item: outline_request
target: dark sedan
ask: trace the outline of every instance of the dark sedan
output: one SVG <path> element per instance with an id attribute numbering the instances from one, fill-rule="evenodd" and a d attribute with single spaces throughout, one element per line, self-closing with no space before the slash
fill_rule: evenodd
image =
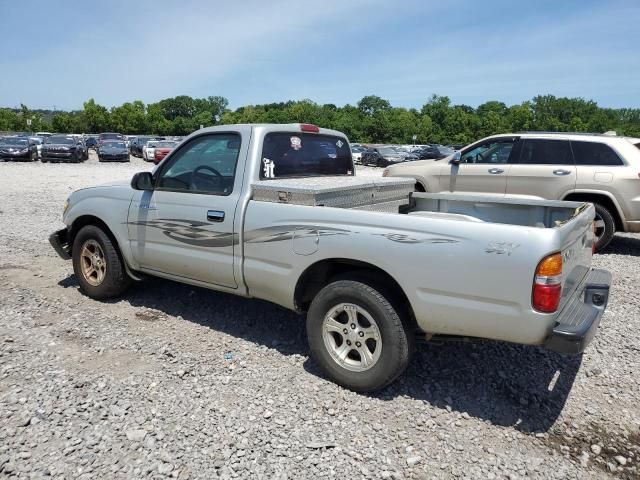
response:
<path id="1" fill-rule="evenodd" d="M 380 167 L 385 167 L 394 164 L 417 159 L 414 155 L 398 151 L 392 147 L 388 146 L 381 147 L 372 147 L 362 153 L 361 162 L 364 165 L 370 165 Z"/>
<path id="2" fill-rule="evenodd" d="M 86 138 L 85 143 L 85 144 L 88 150 L 90 148 L 97 149 L 98 142 L 97 138 L 90 136 Z"/>
<path id="3" fill-rule="evenodd" d="M 106 141 L 98 146 L 98 158 L 99 162 L 110 162 L 108 161 L 126 162 L 130 162 L 129 151 L 124 141 Z"/>
<path id="4" fill-rule="evenodd" d="M 50 162 L 67 162 L 78 163 L 84 160 L 85 150 L 83 146 L 79 145 L 77 140 L 73 136 L 59 135 L 53 135 L 45 139 L 41 149 L 42 156 L 41 160 L 43 163 Z"/>
<path id="5" fill-rule="evenodd" d="M 38 157 L 36 143 L 31 141 L 28 137 L 19 137 L 6 137 L 0 138 L 0 160 L 9 161 L 9 160 L 26 161 L 36 161 Z"/>
<path id="6" fill-rule="evenodd" d="M 454 154 L 456 152 L 452 149 L 441 145 L 432 145 L 416 150 L 415 149 L 412 153 L 416 155 L 420 160 L 429 159 L 441 159 L 449 156 Z"/>

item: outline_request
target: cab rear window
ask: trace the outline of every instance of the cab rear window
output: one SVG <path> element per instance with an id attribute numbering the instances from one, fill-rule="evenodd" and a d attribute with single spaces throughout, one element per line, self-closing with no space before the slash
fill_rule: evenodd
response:
<path id="1" fill-rule="evenodd" d="M 267 134 L 264 140 L 261 161 L 260 178 L 265 180 L 279 178 L 307 177 L 316 176 L 334 176 L 339 175 L 350 176 L 354 174 L 353 162 L 350 149 L 346 140 L 340 137 L 299 132 L 278 132 Z"/>

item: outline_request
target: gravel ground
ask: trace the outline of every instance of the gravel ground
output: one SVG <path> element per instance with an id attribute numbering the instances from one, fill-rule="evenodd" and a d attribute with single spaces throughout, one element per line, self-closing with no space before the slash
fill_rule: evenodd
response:
<path id="1" fill-rule="evenodd" d="M 640 235 L 619 235 L 605 253 L 594 258 L 594 264 L 614 272 L 614 288 L 597 338 L 582 357 L 565 357 L 538 349 L 492 342 L 427 344 L 418 350 L 405 376 L 383 392 L 373 395 L 354 394 L 324 380 L 308 357 L 303 318 L 269 303 L 244 299 L 161 280 L 152 280 L 136 285 L 119 301 L 97 303 L 79 294 L 70 263 L 58 258 L 48 244 L 47 235 L 60 225 L 61 208 L 69 192 L 80 187 L 128 177 L 149 165 L 135 158 L 130 164 L 98 164 L 94 155 L 84 165 L 0 163 L 0 477 L 53 478 L 319 478 L 640 478 L 640 377 L 638 373 L 640 342 Z M 380 170 L 360 169 L 359 174 L 380 175 Z"/>

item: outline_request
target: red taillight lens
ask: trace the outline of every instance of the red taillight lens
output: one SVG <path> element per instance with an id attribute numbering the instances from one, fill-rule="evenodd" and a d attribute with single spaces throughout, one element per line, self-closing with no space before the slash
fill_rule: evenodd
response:
<path id="1" fill-rule="evenodd" d="M 301 124 L 301 131 L 304 132 L 319 133 L 320 131 L 319 127 L 315 125 L 311 124 Z"/>
<path id="2" fill-rule="evenodd" d="M 561 253 L 557 253 L 546 257 L 538 264 L 535 274 L 532 296 L 532 305 L 535 310 L 545 313 L 552 313 L 556 311 L 559 305 L 561 299 L 562 287 L 561 283 L 562 279 L 562 270 L 563 262 Z"/>
<path id="3" fill-rule="evenodd" d="M 544 313 L 552 313 L 556 311 L 559 305 L 561 296 L 561 284 L 553 285 L 544 285 L 534 284 L 533 295 L 533 307 L 537 310 Z"/>

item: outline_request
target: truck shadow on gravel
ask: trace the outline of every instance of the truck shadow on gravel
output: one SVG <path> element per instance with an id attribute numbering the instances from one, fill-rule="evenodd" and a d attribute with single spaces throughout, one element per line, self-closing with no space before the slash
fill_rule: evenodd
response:
<path id="1" fill-rule="evenodd" d="M 599 254 L 602 255 L 614 254 L 617 255 L 640 256 L 640 238 L 621 235 L 615 235 L 610 244 Z"/>
<path id="2" fill-rule="evenodd" d="M 385 400 L 406 396 L 424 401 L 434 406 L 485 420 L 495 425 L 510 426 L 524 432 L 536 433 L 548 431 L 555 423 L 562 411 L 569 395 L 582 361 L 582 356 L 565 356 L 536 347 L 478 340 L 471 342 L 431 342 L 420 346 L 404 376 L 381 393 L 372 396 Z"/>
<path id="3" fill-rule="evenodd" d="M 497 425 L 508 426 L 527 432 L 544 432 L 550 429 L 562 411 L 582 361 L 582 356 L 564 356 L 539 348 L 487 341 L 467 342 L 434 342 L 419 346 L 405 374 L 389 387 L 368 397 L 388 401 L 401 397 L 410 397 L 440 408 L 479 418 Z M 308 356 L 304 317 L 262 300 L 253 300 L 154 278 L 133 286 L 122 298 L 109 303 L 124 301 L 135 307 L 150 309 L 135 313 L 136 317 L 144 321 L 147 316 L 158 318 L 156 312 L 184 319 L 256 344 L 275 349 L 284 355 L 298 354 Z M 322 378 L 322 373 L 310 358 L 303 363 L 307 372 Z M 71 275 L 58 283 L 66 288 L 79 288 L 75 276 Z"/>

